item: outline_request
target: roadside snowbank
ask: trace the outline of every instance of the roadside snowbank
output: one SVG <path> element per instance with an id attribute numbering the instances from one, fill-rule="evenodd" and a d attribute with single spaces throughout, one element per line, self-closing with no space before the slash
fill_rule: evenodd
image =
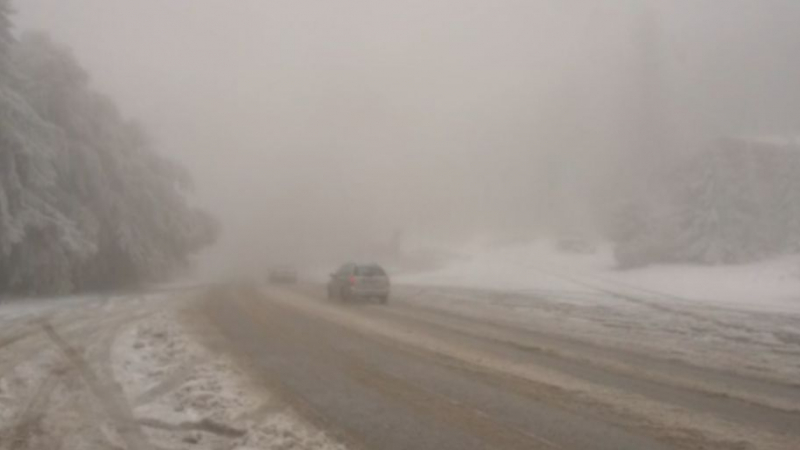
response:
<path id="1" fill-rule="evenodd" d="M 663 299 L 671 302 L 699 304 L 760 311 L 800 313 L 800 256 L 787 257 L 748 265 L 726 266 L 658 265 L 641 269 L 621 271 L 616 269 L 610 246 L 602 244 L 596 253 L 586 254 L 560 252 L 552 241 L 538 241 L 531 243 L 521 243 L 501 245 L 476 244 L 461 251 L 463 257 L 454 260 L 442 269 L 425 273 L 395 276 L 397 282 L 405 284 L 451 286 L 520 291 L 551 291 L 581 293 L 617 292 L 621 294 Z"/>
<path id="2" fill-rule="evenodd" d="M 74 296 L 31 298 L 0 298 L 0 324 L 3 321 L 12 321 L 26 317 L 40 316 L 40 315 L 68 308 L 72 308 L 97 301 L 101 297 L 96 295 L 86 295 L 84 296 Z"/>
<path id="3" fill-rule="evenodd" d="M 341 449 L 345 448 L 302 420 L 263 390 L 251 385 L 246 376 L 232 362 L 211 353 L 189 337 L 189 333 L 181 324 L 176 312 L 167 312 L 138 323 L 119 334 L 112 348 L 112 365 L 115 377 L 121 385 L 134 413 L 151 443 L 160 448 L 298 449 Z"/>

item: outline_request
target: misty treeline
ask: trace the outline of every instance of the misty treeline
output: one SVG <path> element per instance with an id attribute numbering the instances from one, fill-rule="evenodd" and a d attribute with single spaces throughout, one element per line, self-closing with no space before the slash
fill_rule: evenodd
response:
<path id="1" fill-rule="evenodd" d="M 695 66 L 670 56 L 677 48 L 667 34 L 649 9 L 643 9 L 639 33 L 634 41 L 638 50 L 631 66 L 633 75 L 629 96 L 634 106 L 627 120 L 631 142 L 622 145 L 624 155 L 612 183 L 621 185 L 603 218 L 606 236 L 615 243 L 615 255 L 620 268 L 633 268 L 655 263 L 740 264 L 800 252 L 800 141 L 797 128 L 795 60 L 786 56 L 794 53 L 798 42 L 794 34 L 783 32 L 782 13 L 791 18 L 789 4 L 772 3 L 748 10 L 737 33 L 719 39 L 715 46 L 698 54 Z M 715 82 L 703 84 L 700 80 L 710 75 Z M 688 55 L 694 47 L 684 44 Z M 686 42 L 700 45 L 702 40 Z"/>
<path id="2" fill-rule="evenodd" d="M 204 212 L 191 206 L 186 197 L 192 182 L 183 168 L 155 153 L 148 136 L 139 125 L 122 117 L 112 100 L 90 89 L 87 74 L 66 49 L 41 33 L 26 33 L 18 39 L 12 34 L 11 9 L 8 0 L 0 0 L 0 292 L 49 293 L 114 288 L 163 279 L 185 265 L 189 255 L 214 241 L 217 233 L 217 223 Z"/>
<path id="3" fill-rule="evenodd" d="M 615 254 L 621 267 L 627 268 L 656 263 L 736 264 L 756 261 L 770 257 L 800 252 L 800 142 L 792 139 L 770 138 L 723 138 L 706 149 L 676 162 L 670 169 L 641 186 L 642 195 L 615 212 L 609 236 L 616 242 Z"/>

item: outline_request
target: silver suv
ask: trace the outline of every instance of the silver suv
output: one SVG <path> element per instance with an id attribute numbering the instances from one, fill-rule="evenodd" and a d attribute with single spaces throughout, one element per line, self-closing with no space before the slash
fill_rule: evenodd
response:
<path id="1" fill-rule="evenodd" d="M 385 304 L 388 300 L 390 293 L 390 283 L 389 278 L 383 268 L 376 264 L 362 264 L 348 263 L 343 265 L 334 273 L 330 274 L 330 280 L 327 285 L 328 299 L 337 298 L 344 301 L 353 300 L 359 298 L 376 298 L 381 303 Z"/>

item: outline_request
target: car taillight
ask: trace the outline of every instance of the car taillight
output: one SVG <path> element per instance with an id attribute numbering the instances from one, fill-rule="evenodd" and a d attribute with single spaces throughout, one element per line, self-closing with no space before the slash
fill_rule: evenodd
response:
<path id="1" fill-rule="evenodd" d="M 356 278 L 355 276 L 351 276 L 349 279 L 351 286 L 354 286 L 356 283 Z"/>

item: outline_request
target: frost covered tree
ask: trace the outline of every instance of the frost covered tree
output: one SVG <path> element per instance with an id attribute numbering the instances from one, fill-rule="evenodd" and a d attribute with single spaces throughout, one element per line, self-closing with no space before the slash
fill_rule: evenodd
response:
<path id="1" fill-rule="evenodd" d="M 759 226 L 755 201 L 758 197 L 756 192 L 747 192 L 754 187 L 752 183 L 748 183 L 741 166 L 741 156 L 731 152 L 712 151 L 690 166 L 685 168 L 684 181 L 676 186 L 678 191 L 675 203 L 675 209 L 678 216 L 678 226 L 675 231 L 675 251 L 674 260 L 715 264 L 740 262 L 756 257 L 758 244 L 754 241 L 755 236 L 752 229 Z"/>
<path id="2" fill-rule="evenodd" d="M 617 226 L 617 230 L 624 230 L 615 236 L 617 257 L 622 268 L 661 262 L 688 262 L 706 264 L 724 264 L 749 262 L 772 256 L 800 251 L 800 145 L 750 139 L 727 139 L 691 158 L 679 167 L 666 186 L 662 187 L 660 196 L 650 196 L 619 217 L 626 219 L 627 228 Z"/>
<path id="3" fill-rule="evenodd" d="M 14 42 L 14 37 L 12 33 L 12 23 L 10 17 L 13 11 L 9 0 L 0 0 L 0 61 L 4 66 L 7 61 L 7 56 L 10 48 Z"/>
<path id="4" fill-rule="evenodd" d="M 772 176 L 775 181 L 775 189 L 773 207 L 774 213 L 779 220 L 779 228 L 775 231 L 775 235 L 781 237 L 785 240 L 785 251 L 794 253 L 800 251 L 800 155 L 800 142 L 793 145 L 783 145 L 783 153 L 792 156 L 788 158 L 781 158 L 773 163 L 771 168 Z"/>
<path id="5" fill-rule="evenodd" d="M 187 194 L 191 187 L 191 179 L 181 167 L 157 154 L 142 127 L 124 118 L 110 100 L 90 89 L 88 76 L 68 51 L 43 34 L 25 34 L 1 56 L 15 74 L 0 80 L 0 291 L 59 292 L 81 289 L 108 288 L 162 279 L 186 263 L 188 256 L 214 240 L 218 228 L 213 219 L 188 203 Z"/>
<path id="6" fill-rule="evenodd" d="M 33 286 L 37 276 L 42 286 L 49 285 L 52 289 L 63 290 L 71 288 L 68 259 L 70 250 L 63 240 L 76 230 L 70 226 L 58 209 L 54 197 L 57 191 L 55 159 L 58 153 L 57 129 L 42 119 L 19 92 L 14 89 L 13 83 L 18 77 L 13 68 L 13 52 L 16 44 L 11 34 L 10 9 L 8 1 L 0 1 L 0 290 L 16 287 Z"/>

